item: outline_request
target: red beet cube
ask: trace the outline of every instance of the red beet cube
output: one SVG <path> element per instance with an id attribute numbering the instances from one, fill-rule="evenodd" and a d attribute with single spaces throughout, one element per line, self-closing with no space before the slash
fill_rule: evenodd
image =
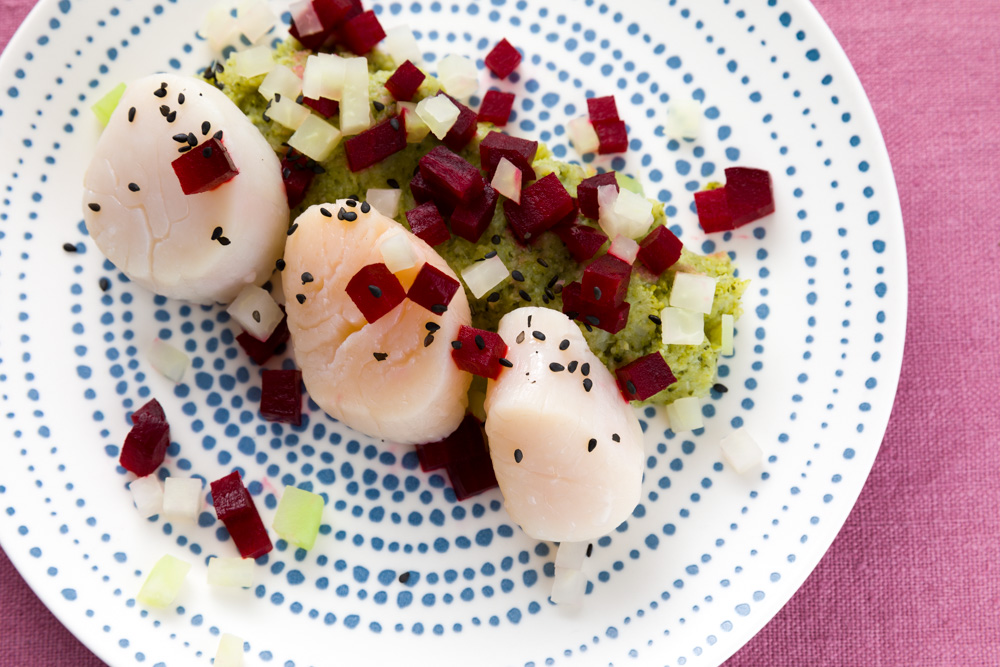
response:
<path id="1" fill-rule="evenodd" d="M 454 210 L 450 218 L 450 225 L 452 233 L 471 242 L 476 243 L 489 226 L 494 216 L 498 198 L 498 194 L 489 184 L 485 184 L 483 194 L 471 201 L 460 203 Z"/>
<path id="2" fill-rule="evenodd" d="M 424 263 L 407 293 L 407 298 L 430 311 L 440 315 L 446 311 L 448 305 L 460 287 L 460 282 L 428 263 Z"/>
<path id="3" fill-rule="evenodd" d="M 162 408 L 156 399 L 152 399 L 131 415 L 133 426 L 127 436 L 121 451 L 119 462 L 122 467 L 142 477 L 153 473 L 163 461 L 169 444 L 169 427 Z"/>
<path id="4" fill-rule="evenodd" d="M 624 121 L 616 120 L 605 121 L 592 123 L 599 139 L 599 154 L 604 154 L 624 152 L 628 150 L 628 143 L 627 130 Z"/>
<path id="5" fill-rule="evenodd" d="M 725 187 L 707 191 L 695 192 L 694 197 L 700 225 L 706 233 L 712 233 L 720 231 L 726 231 L 734 229 L 733 219 L 729 208 L 728 199 Z"/>
<path id="6" fill-rule="evenodd" d="M 615 172 L 610 171 L 585 179 L 578 185 L 577 192 L 579 207 L 581 214 L 588 218 L 595 220 L 599 219 L 599 211 L 598 188 L 602 186 L 611 185 L 615 186 L 616 192 L 620 190 L 617 180 Z"/>
<path id="7" fill-rule="evenodd" d="M 285 188 L 287 201 L 290 208 L 296 208 L 303 200 L 315 174 L 309 166 L 309 158 L 289 148 L 281 163 L 283 183 Z"/>
<path id="8" fill-rule="evenodd" d="M 370 9 L 348 20 L 341 27 L 339 33 L 341 41 L 356 55 L 365 55 L 379 42 L 385 38 L 386 34 L 374 12 Z"/>
<path id="9" fill-rule="evenodd" d="M 578 281 L 566 285 L 562 291 L 563 307 L 562 311 L 570 317 L 584 322 L 590 326 L 599 328 L 612 333 L 617 333 L 626 326 L 631 305 L 626 301 L 616 307 L 605 307 L 586 301 L 582 297 L 582 285 Z"/>
<path id="10" fill-rule="evenodd" d="M 627 401 L 637 400 L 645 400 L 668 387 L 676 381 L 675 377 L 660 352 L 654 352 L 635 360 L 623 367 L 616 369 L 615 373 L 620 390 Z"/>
<path id="11" fill-rule="evenodd" d="M 325 29 L 319 32 L 308 35 L 301 35 L 293 18 L 289 30 L 289 34 L 302 44 L 306 48 L 317 52 L 324 45 L 331 35 L 331 30 Z"/>
<path id="12" fill-rule="evenodd" d="M 591 98 L 587 99 L 589 117 L 590 121 L 595 124 L 599 122 L 610 121 L 618 121 L 619 117 L 614 96 L 607 96 L 599 98 Z"/>
<path id="13" fill-rule="evenodd" d="M 583 262 L 593 257 L 609 238 L 601 230 L 585 225 L 572 224 L 567 226 L 558 226 L 554 230 L 577 262 Z"/>
<path id="14" fill-rule="evenodd" d="M 489 90 L 486 93 L 480 106 L 478 117 L 479 122 L 490 122 L 497 126 L 505 126 L 509 118 L 515 97 L 514 93 L 508 93 L 495 90 Z"/>
<path id="15" fill-rule="evenodd" d="M 609 254 L 605 254 L 592 262 L 583 272 L 581 297 L 584 301 L 610 308 L 617 307 L 625 301 L 630 280 L 631 270 L 631 265 Z"/>
<path id="16" fill-rule="evenodd" d="M 461 501 L 490 489 L 498 486 L 489 452 L 484 456 L 478 457 L 452 463 L 447 466 L 447 472 L 457 500 Z"/>
<path id="17" fill-rule="evenodd" d="M 543 232 L 551 228 L 572 212 L 574 205 L 572 199 L 555 174 L 551 173 L 522 190 L 520 205 L 508 199 L 504 203 L 504 209 L 510 228 L 518 239 L 523 243 L 535 238 Z"/>
<path id="18" fill-rule="evenodd" d="M 437 146 L 419 159 L 420 173 L 431 192 L 447 200 L 451 205 L 470 200 L 481 194 L 484 188 L 484 180 L 476 167 L 444 146 Z"/>
<path id="19" fill-rule="evenodd" d="M 467 414 L 456 431 L 440 441 L 417 445 L 416 450 L 422 471 L 428 472 L 442 468 L 451 463 L 483 456 L 486 451 L 480 422 L 474 415 Z"/>
<path id="20" fill-rule="evenodd" d="M 356 3 L 352 0 L 312 0 L 313 7 L 325 31 L 338 26 L 342 22 L 347 19 L 355 8 Z"/>
<path id="21" fill-rule="evenodd" d="M 302 372 L 298 370 L 263 370 L 260 410 L 262 417 L 266 420 L 287 423 L 297 425 L 301 425 L 302 402 L 300 385 Z"/>
<path id="22" fill-rule="evenodd" d="M 367 321 L 373 323 L 389 312 L 405 299 L 405 292 L 398 279 L 387 267 L 384 263 L 368 264 L 358 271 L 347 284 L 346 291 Z"/>
<path id="23" fill-rule="evenodd" d="M 538 142 L 510 136 L 499 132 L 490 132 L 483 138 L 479 148 L 482 168 L 486 171 L 490 180 L 491 180 L 501 159 L 506 158 L 516 167 L 522 171 L 524 182 L 535 180 L 536 176 L 532 166 L 538 147 Z"/>
<path id="24" fill-rule="evenodd" d="M 727 182 L 725 188 L 729 210 L 731 214 L 733 226 L 738 227 L 743 226 L 774 212 L 775 208 L 773 196 L 771 175 L 767 171 L 753 168 L 736 167 L 725 170 Z"/>
<path id="25" fill-rule="evenodd" d="M 496 333 L 462 325 L 460 328 L 457 341 L 453 342 L 452 356 L 457 366 L 462 370 L 491 379 L 496 379 L 503 368 L 499 361 L 506 353 L 508 348 L 502 338 Z"/>
<path id="26" fill-rule="evenodd" d="M 428 201 L 410 210 L 405 213 L 411 232 L 430 245 L 435 246 L 450 240 L 451 236 L 443 218 L 437 207 L 433 201 Z"/>
<path id="27" fill-rule="evenodd" d="M 680 257 L 683 244 L 671 231 L 661 224 L 655 228 L 641 242 L 637 257 L 648 269 L 657 275 L 661 274 L 673 265 Z"/>
<path id="28" fill-rule="evenodd" d="M 324 117 L 328 118 L 339 113 L 339 102 L 323 98 L 317 99 L 303 98 L 303 104 L 311 108 Z"/>
<path id="29" fill-rule="evenodd" d="M 522 58 L 521 54 L 504 38 L 492 49 L 485 59 L 485 65 L 495 74 L 502 79 L 506 78 L 519 64 Z"/>
<path id="30" fill-rule="evenodd" d="M 478 119 L 477 114 L 468 107 L 449 95 L 446 95 L 456 106 L 459 110 L 459 115 L 453 126 L 444 137 L 443 142 L 447 147 L 454 151 L 458 151 L 464 148 L 472 139 L 475 135 L 478 125 Z M 440 95 L 445 93 L 439 92 Z"/>
<path id="31" fill-rule="evenodd" d="M 287 318 L 283 318 L 267 340 L 260 341 L 245 331 L 239 334 L 235 339 L 253 361 L 260 365 L 266 363 L 276 352 L 279 347 L 288 341 L 290 334 L 287 324 Z"/>
<path id="32" fill-rule="evenodd" d="M 427 202 L 433 200 L 433 193 L 425 180 L 418 170 L 411 179 L 409 186 L 414 199 L 418 204 Z"/>
<path id="33" fill-rule="evenodd" d="M 211 191 L 235 177 L 239 172 L 222 142 L 214 137 L 172 161 L 172 167 L 179 181 L 184 194 L 189 195 Z"/>
<path id="34" fill-rule="evenodd" d="M 345 150 L 349 167 L 354 173 L 379 162 L 389 156 L 404 149 L 406 145 L 406 132 L 399 116 L 395 115 L 380 123 L 345 142 Z"/>
<path id="35" fill-rule="evenodd" d="M 252 498 L 242 482 L 238 472 L 234 471 L 228 475 L 211 483 L 212 500 L 218 517 L 224 524 L 243 558 L 257 558 L 271 551 L 273 546 L 268 536 Z"/>
<path id="36" fill-rule="evenodd" d="M 410 101 L 419 87 L 427 76 L 409 60 L 408 60 L 396 68 L 395 72 L 388 79 L 385 84 L 386 89 L 392 94 L 395 99 L 402 101 Z"/>

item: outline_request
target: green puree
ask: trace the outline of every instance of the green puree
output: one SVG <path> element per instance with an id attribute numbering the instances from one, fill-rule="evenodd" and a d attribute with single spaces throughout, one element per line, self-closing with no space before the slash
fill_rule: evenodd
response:
<path id="1" fill-rule="evenodd" d="M 678 398 L 707 395 L 715 380 L 723 314 L 742 315 L 740 299 L 748 283 L 734 276 L 734 267 L 726 253 L 701 256 L 685 249 L 678 263 L 658 278 L 636 263 L 626 299 L 632 305 L 627 326 L 616 335 L 579 325 L 593 352 L 612 370 L 656 350 L 661 352 L 678 381 L 646 402 L 666 405 Z M 457 273 L 494 249 L 510 271 L 518 271 L 525 277 L 522 283 L 509 278 L 494 289 L 501 298 L 492 303 L 467 293 L 475 327 L 495 331 L 502 315 L 525 304 L 562 309 L 561 286 L 580 279 L 584 267 L 575 261 L 555 234 L 545 232 L 529 248 L 519 245 L 507 229 L 502 197 L 490 227 L 476 244 L 457 237 L 435 248 Z M 431 134 L 421 144 L 414 144 L 362 172 L 352 173 L 348 168 L 342 143 L 322 165 L 326 172 L 315 177 L 304 202 L 292 213 L 293 218 L 309 206 L 350 196 L 363 198 L 368 188 L 386 188 L 391 178 L 401 185 L 402 195 L 397 221 L 406 226 L 405 211 L 416 206 L 408 185 L 420 157 L 439 143 Z M 705 317 L 706 340 L 699 346 L 662 344 L 660 327 L 648 318 L 665 308 L 675 272 L 679 269 L 718 277 L 712 313 Z M 256 125 L 281 157 L 292 131 L 263 118 L 267 101 L 256 91 L 264 76 L 248 79 L 235 76 L 231 60 L 217 78 L 226 93 Z M 392 59 L 375 51 L 369 57 L 370 97 L 386 106 L 381 112 L 372 107 L 374 124 L 396 113 L 395 103 L 383 85 L 394 70 Z M 573 197 L 580 181 L 593 174 L 580 166 L 557 161 L 541 143 L 533 165 L 538 178 L 554 172 Z M 294 68 L 303 66 L 309 51 L 301 51 L 291 38 L 276 49 L 275 60 Z M 481 123 L 477 135 L 461 153 L 471 163 L 479 166 L 479 142 L 494 126 Z M 435 78 L 427 77 L 413 101 L 438 93 L 439 86 Z M 654 226 L 667 223 L 662 202 L 653 205 Z M 597 227 L 596 222 L 581 218 L 579 222 Z M 523 299 L 522 290 L 531 300 Z"/>

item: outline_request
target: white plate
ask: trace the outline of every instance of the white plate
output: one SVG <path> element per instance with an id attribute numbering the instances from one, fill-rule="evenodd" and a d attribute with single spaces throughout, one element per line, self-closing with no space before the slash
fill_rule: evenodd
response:
<path id="1" fill-rule="evenodd" d="M 615 94 L 633 143 L 626 159 L 600 162 L 636 174 L 671 207 L 671 217 L 689 248 L 730 251 L 751 283 L 736 340 L 737 354 L 719 372 L 729 391 L 706 400 L 707 427 L 697 435 L 673 436 L 655 411 L 646 410 L 648 461 L 641 504 L 628 523 L 595 546 L 585 607 L 575 611 L 548 604 L 554 547 L 527 539 L 504 513 L 498 491 L 456 504 L 441 476 L 422 474 L 405 446 L 375 446 L 312 409 L 302 429 L 266 424 L 256 414 L 257 371 L 238 350 L 222 309 L 168 303 L 126 282 L 97 252 L 80 223 L 80 178 L 100 130 L 88 107 L 116 83 L 157 70 L 193 72 L 211 58 L 195 34 L 205 2 L 72 2 L 41 1 L 5 52 L 0 67 L 0 309 L 0 387 L 4 414 L 0 436 L 0 535 L 4 549 L 43 600 L 82 641 L 110 664 L 208 665 L 222 631 L 246 638 L 249 664 L 572 664 L 717 665 L 746 642 L 798 588 L 838 532 L 870 470 L 890 412 L 900 367 L 906 311 L 906 269 L 901 217 L 887 154 L 869 104 L 845 56 L 815 10 L 803 0 L 768 0 L 742 9 L 726 1 L 631 3 L 621 13 L 596 2 L 372 3 L 386 25 L 410 23 L 432 63 L 452 50 L 481 58 L 502 35 L 526 51 L 516 79 L 499 85 L 517 93 L 515 131 L 547 141 L 559 156 L 573 157 L 561 123 L 584 112 L 585 93 Z M 259 588 L 222 596 L 204 583 L 206 556 L 236 554 L 209 512 L 198 527 L 137 519 L 115 457 L 128 428 L 126 412 L 153 395 L 164 404 L 175 441 L 165 466 L 172 472 L 215 478 L 240 465 L 269 525 L 274 499 L 259 481 L 305 483 L 329 496 L 324 533 L 309 554 L 277 548 L 257 571 Z M 778 214 L 731 235 L 706 238 L 697 229 L 690 192 L 734 164 L 767 168 L 774 176 Z M 143 611 L 132 599 L 151 564 L 166 551 L 195 564 L 176 604 L 167 611 Z M 718 440 L 739 423 L 750 429 L 769 457 L 763 469 L 739 477 L 721 462 Z M 177 389 L 149 368 L 144 349 L 156 335 L 189 347 L 197 365 Z M 701 99 L 705 115 L 699 140 L 679 145 L 662 137 L 666 96 Z"/>

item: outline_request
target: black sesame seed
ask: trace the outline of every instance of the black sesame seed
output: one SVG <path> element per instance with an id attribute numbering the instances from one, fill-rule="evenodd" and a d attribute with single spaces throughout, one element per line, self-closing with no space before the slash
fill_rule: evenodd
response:
<path id="1" fill-rule="evenodd" d="M 583 376 L 588 376 L 590 371 L 590 364 L 585 362 L 581 367 L 581 372 Z"/>
<path id="2" fill-rule="evenodd" d="M 216 240 L 222 235 L 223 231 L 222 226 L 216 226 L 213 230 L 211 237 L 211 240 Z"/>
<path id="3" fill-rule="evenodd" d="M 140 191 L 140 187 L 135 183 L 129 183 L 128 185 L 128 189 L 132 192 L 138 192 Z"/>
<path id="4" fill-rule="evenodd" d="M 213 138 L 219 141 L 221 141 L 223 137 L 223 132 L 224 131 L 220 130 L 213 135 Z"/>
<path id="5" fill-rule="evenodd" d="M 306 300 L 306 296 L 303 294 L 298 294 L 297 293 L 296 298 L 299 304 L 304 304 Z"/>
<path id="6" fill-rule="evenodd" d="M 562 372 L 566 368 L 561 364 L 555 362 L 549 363 L 549 369 L 554 372 Z"/>
<path id="7" fill-rule="evenodd" d="M 399 131 L 400 129 L 400 124 L 397 118 L 394 117 L 389 120 L 390 127 L 391 126 L 394 131 Z"/>
<path id="8" fill-rule="evenodd" d="M 487 301 L 491 303 L 494 303 L 500 300 L 500 294 L 497 292 L 493 292 L 487 297 Z"/>
<path id="9" fill-rule="evenodd" d="M 70 253 L 74 253 L 78 251 L 77 245 L 67 242 L 62 245 L 64 251 Z"/>
<path id="10" fill-rule="evenodd" d="M 485 341 L 481 335 L 477 334 L 474 338 L 474 342 L 479 350 L 485 350 Z"/>
<path id="11" fill-rule="evenodd" d="M 373 100 L 373 105 L 377 112 L 381 112 L 385 109 L 385 105 L 379 101 L 375 100 L 374 102 Z"/>
<path id="12" fill-rule="evenodd" d="M 136 113 L 136 109 L 135 107 L 131 107 L 128 114 L 128 118 L 129 122 L 133 122 L 135 118 Z"/>
<path id="13" fill-rule="evenodd" d="M 431 311 L 438 315 L 445 313 L 447 310 L 447 306 L 443 304 L 435 304 L 431 307 Z"/>
<path id="14" fill-rule="evenodd" d="M 578 364 L 578 361 L 574 360 L 567 365 L 567 370 L 571 373 L 575 372 L 576 369 Z"/>
<path id="15" fill-rule="evenodd" d="M 366 202 L 362 202 L 360 209 L 362 213 L 369 213 L 371 209 L 370 203 Z"/>
<path id="16" fill-rule="evenodd" d="M 88 208 L 93 211 L 98 213 L 101 209 L 100 205 L 97 203 L 92 202 L 88 204 Z"/>
<path id="17" fill-rule="evenodd" d="M 718 393 L 727 393 L 729 388 L 720 383 L 717 383 L 712 386 L 712 390 L 716 391 Z"/>
<path id="18" fill-rule="evenodd" d="M 584 326 L 588 333 L 589 332 L 593 332 L 593 330 L 592 326 L 588 323 L 584 322 Z"/>
<path id="19" fill-rule="evenodd" d="M 261 316 L 259 311 L 255 309 L 252 313 L 252 316 L 255 321 L 259 323 L 261 320 Z"/>
<path id="20" fill-rule="evenodd" d="M 527 322 L 527 326 L 530 327 L 531 325 L 533 315 L 528 315 Z"/>
<path id="21" fill-rule="evenodd" d="M 553 288 L 554 293 L 558 295 L 562 293 L 563 289 L 563 285 L 559 284 Z"/>
<path id="22" fill-rule="evenodd" d="M 545 268 L 549 268 L 549 264 L 542 258 L 537 258 L 536 261 L 538 264 Z"/>
<path id="23" fill-rule="evenodd" d="M 172 139 L 176 142 L 181 143 L 187 143 L 188 139 L 188 135 L 184 133 L 179 133 L 174 135 L 173 135 Z"/>
<path id="24" fill-rule="evenodd" d="M 111 284 L 108 278 L 102 277 L 99 281 L 99 286 L 102 292 L 106 292 L 110 288 Z"/>
<path id="25" fill-rule="evenodd" d="M 597 445 L 597 440 L 593 438 L 589 440 L 587 448 L 589 452 L 593 452 Z"/>
<path id="26" fill-rule="evenodd" d="M 502 366 L 509 368 L 513 367 L 513 363 L 507 359 L 505 358 L 499 358 L 498 363 Z"/>
<path id="27" fill-rule="evenodd" d="M 376 360 L 381 362 L 385 360 L 388 356 L 388 354 L 383 352 L 374 352 L 373 355 Z"/>
<path id="28" fill-rule="evenodd" d="M 359 196 L 355 194 L 352 194 L 347 198 L 354 201 L 355 202 L 349 205 L 353 206 L 358 202 L 356 201 L 360 201 L 360 197 Z"/>
<path id="29" fill-rule="evenodd" d="M 197 146 L 198 142 L 197 137 L 192 133 L 187 134 L 187 144 L 192 147 Z"/>
<path id="30" fill-rule="evenodd" d="M 389 178 L 391 179 L 387 179 L 387 183 L 391 188 L 398 189 L 401 187 L 396 179 Z"/>
<path id="31" fill-rule="evenodd" d="M 304 272 L 301 276 L 301 280 L 303 285 L 313 282 L 314 278 L 310 272 Z"/>
<path id="32" fill-rule="evenodd" d="M 284 260 L 280 258 L 275 262 L 276 269 L 279 271 L 283 271 L 285 268 L 286 264 Z"/>
<path id="33" fill-rule="evenodd" d="M 341 207 L 338 212 L 337 217 L 340 221 L 345 219 L 346 210 L 342 207 Z"/>
<path id="34" fill-rule="evenodd" d="M 161 89 L 157 89 L 153 94 L 157 97 L 159 98 L 163 98 L 167 95 L 167 91 L 163 88 L 159 88 Z"/>
<path id="35" fill-rule="evenodd" d="M 174 122 L 176 118 L 176 111 L 171 111 L 166 117 L 167 122 L 170 123 Z"/>
<path id="36" fill-rule="evenodd" d="M 493 257 L 497 256 L 497 251 L 493 250 L 488 252 L 484 255 L 484 259 L 489 259 Z"/>
<path id="37" fill-rule="evenodd" d="M 660 317 L 655 315 L 650 314 L 649 316 L 648 314 L 648 319 L 652 322 L 657 325 L 661 325 L 662 321 Z"/>
<path id="38" fill-rule="evenodd" d="M 275 93 L 274 97 L 274 101 L 280 103 L 282 97 L 280 93 Z"/>
<path id="39" fill-rule="evenodd" d="M 492 244 L 496 245 L 500 243 L 502 238 L 498 235 L 492 235 L 491 240 Z"/>
<path id="40" fill-rule="evenodd" d="M 520 463 L 521 462 L 523 458 L 523 454 L 521 450 L 519 449 L 515 449 L 514 454 L 514 459 L 516 463 Z"/>
<path id="41" fill-rule="evenodd" d="M 423 344 L 424 347 L 428 347 L 434 341 L 434 337 L 433 333 L 428 333 L 424 339 Z"/>
<path id="42" fill-rule="evenodd" d="M 296 103 L 299 104 L 303 104 L 304 100 L 304 95 L 300 93 L 296 98 Z"/>
<path id="43" fill-rule="evenodd" d="M 593 326 L 597 326 L 600 324 L 600 320 L 596 316 L 590 315 L 586 315 L 585 319 L 589 324 Z"/>
<path id="44" fill-rule="evenodd" d="M 223 64 L 220 62 L 215 62 L 215 68 L 216 72 L 221 73 L 225 71 Z"/>
<path id="45" fill-rule="evenodd" d="M 599 287 L 595 286 L 594 286 L 593 290 L 594 300 L 596 301 L 600 301 L 602 294 L 602 293 Z"/>
<path id="46" fill-rule="evenodd" d="M 186 98 L 185 97 L 183 93 L 178 94 L 178 104 L 184 104 Z"/>
<path id="47" fill-rule="evenodd" d="M 201 131 L 203 136 L 208 135 L 211 129 L 211 125 L 209 121 L 203 121 L 201 125 Z"/>
<path id="48" fill-rule="evenodd" d="M 551 288 L 555 285 L 559 278 L 559 275 L 554 275 L 547 284 L 547 288 Z"/>
<path id="49" fill-rule="evenodd" d="M 354 212 L 348 212 L 344 213 L 343 219 L 347 221 L 353 222 L 353 221 L 357 220 L 358 214 Z"/>
<path id="50" fill-rule="evenodd" d="M 546 304 L 550 303 L 550 298 L 548 294 L 543 294 L 542 300 L 544 304 Z M 547 289 L 546 292 L 548 291 Z"/>
<path id="51" fill-rule="evenodd" d="M 232 242 L 227 237 L 223 236 L 219 237 L 218 242 L 223 246 L 227 246 Z"/>
<path id="52" fill-rule="evenodd" d="M 381 298 L 382 294 L 382 290 L 378 286 L 374 285 L 368 285 L 368 289 L 374 298 Z"/>
<path id="53" fill-rule="evenodd" d="M 615 433 L 613 434 L 612 435 L 612 440 L 617 443 L 621 441 L 619 434 Z"/>
<path id="54" fill-rule="evenodd" d="M 332 214 L 328 209 L 320 207 L 320 213 L 325 217 L 332 218 Z"/>
<path id="55" fill-rule="evenodd" d="M 291 236 L 297 229 L 298 227 L 298 223 L 294 223 L 288 228 L 287 232 L 287 236 Z"/>
<path id="56" fill-rule="evenodd" d="M 441 327 L 437 323 L 433 322 L 426 322 L 425 325 L 425 329 L 431 332 L 437 332 Z"/>
<path id="57" fill-rule="evenodd" d="M 350 207 L 354 207 L 357 205 L 357 201 L 353 199 L 348 199 L 345 203 L 347 204 L 346 205 Z"/>
<path id="58" fill-rule="evenodd" d="M 213 152 L 212 147 L 210 144 L 203 149 L 202 154 L 204 158 L 211 158 Z"/>
<path id="59" fill-rule="evenodd" d="M 636 395 L 637 391 L 635 386 L 633 382 L 630 379 L 626 384 L 626 388 L 629 394 L 632 395 Z"/>
<path id="60" fill-rule="evenodd" d="M 531 300 L 531 296 L 524 290 L 522 289 L 518 291 L 519 296 L 524 300 L 530 302 Z"/>
<path id="61" fill-rule="evenodd" d="M 565 339 L 560 342 L 559 347 L 560 350 L 566 350 L 570 345 L 570 341 L 567 339 Z"/>
<path id="62" fill-rule="evenodd" d="M 179 148 L 178 151 L 180 153 L 185 153 L 189 152 L 192 148 L 189 144 L 185 144 L 185 145 Z"/>
<path id="63" fill-rule="evenodd" d="M 271 280 L 267 280 L 261 287 L 266 291 L 270 292 L 273 286 Z"/>
<path id="64" fill-rule="evenodd" d="M 318 175 L 326 173 L 326 171 L 321 165 L 313 163 L 309 168 L 314 174 Z"/>
<path id="65" fill-rule="evenodd" d="M 586 552 L 586 557 L 591 557 L 593 549 L 593 544 L 589 542 Z"/>
<path id="66" fill-rule="evenodd" d="M 516 343 L 519 344 L 523 343 L 525 339 L 525 331 L 521 331 L 516 338 Z"/>
<path id="67" fill-rule="evenodd" d="M 524 278 L 523 274 L 518 270 L 514 270 L 511 274 L 512 279 L 518 282 L 523 282 Z"/>
<path id="68" fill-rule="evenodd" d="M 403 573 L 399 575 L 398 579 L 400 583 L 404 584 L 407 583 L 410 577 L 410 572 L 403 572 Z"/>
<path id="69" fill-rule="evenodd" d="M 589 378 L 585 378 L 583 381 L 583 386 L 586 392 L 590 392 L 591 389 L 593 384 L 592 380 Z"/>
<path id="70" fill-rule="evenodd" d="M 458 350 L 462 349 L 462 342 L 460 341 L 453 341 L 452 340 L 451 345 L 453 349 Z"/>
<path id="71" fill-rule="evenodd" d="M 546 339 L 545 334 L 537 330 L 532 332 L 532 336 L 536 339 L 541 341 L 545 341 Z"/>

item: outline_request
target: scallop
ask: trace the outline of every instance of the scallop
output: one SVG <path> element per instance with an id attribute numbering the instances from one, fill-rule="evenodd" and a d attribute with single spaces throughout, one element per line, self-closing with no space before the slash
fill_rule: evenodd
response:
<path id="1" fill-rule="evenodd" d="M 89 232 L 101 252 L 134 282 L 158 294 L 196 303 L 231 302 L 244 286 L 266 281 L 283 250 L 289 214 L 278 158 L 252 122 L 219 90 L 201 80 L 170 74 L 156 74 L 129 83 L 99 141 L 84 178 L 84 219 Z M 208 192 L 185 195 L 171 163 L 183 154 L 214 138 L 220 138 L 239 174 Z"/>
<path id="2" fill-rule="evenodd" d="M 641 426 L 632 407 L 623 399 L 611 374 L 590 350 L 577 325 L 559 311 L 527 306 L 510 312 L 501 319 L 498 332 L 508 346 L 507 359 L 513 364 L 488 384 L 485 404 L 486 418 L 485 427 L 494 469 L 509 515 L 532 538 L 562 542 L 580 542 L 595 539 L 613 530 L 632 513 L 640 498 L 644 456 Z"/>
<path id="3" fill-rule="evenodd" d="M 398 223 L 365 204 L 354 200 L 341 200 L 334 203 L 311 206 L 298 217 L 287 240 L 282 280 L 293 351 L 311 399 L 328 414 L 363 434 L 403 444 L 417 444 L 438 441 L 456 430 L 466 412 L 472 375 L 457 368 L 452 358 L 450 342 L 457 339 L 459 328 L 472 322 L 465 291 L 459 290 L 440 316 L 407 299 L 374 322 L 367 322 L 346 291 L 347 284 L 358 271 L 367 265 L 385 263 L 380 248 L 398 244 L 397 236 L 409 243 L 416 265 L 395 273 L 406 289 L 425 262 L 457 280 L 454 273 L 436 251 Z"/>

